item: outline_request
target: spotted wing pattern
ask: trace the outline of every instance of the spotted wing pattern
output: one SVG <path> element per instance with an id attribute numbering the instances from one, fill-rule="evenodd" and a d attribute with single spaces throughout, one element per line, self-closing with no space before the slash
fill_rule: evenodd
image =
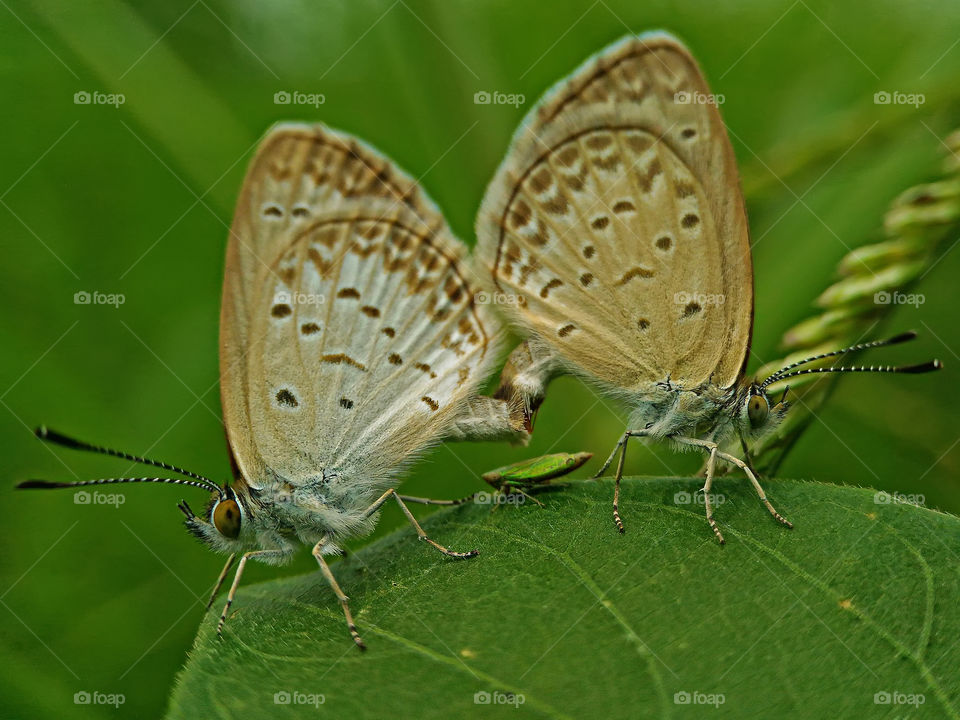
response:
<path id="1" fill-rule="evenodd" d="M 362 488 L 371 493 L 395 480 L 396 470 L 420 450 L 445 435 L 467 407 L 496 357 L 492 345 L 499 326 L 484 307 L 476 304 L 460 242 L 418 186 L 382 156 L 349 136 L 321 127 L 290 125 L 276 127 L 264 140 L 248 172 L 234 220 L 228 250 L 221 325 L 221 384 L 226 428 L 240 472 L 254 488 L 271 478 L 293 484 L 322 483 L 328 504 Z M 347 475 L 350 483 L 334 481 Z"/>
<path id="2" fill-rule="evenodd" d="M 731 386 L 743 372 L 752 327 L 752 272 L 747 223 L 732 149 L 715 103 L 693 58 L 677 40 L 661 33 L 623 39 L 597 55 L 547 93 L 523 123 L 485 196 L 476 224 L 481 255 L 497 291 L 514 296 L 501 304 L 520 329 L 544 342 L 570 369 L 620 389 L 637 389 L 666 378 L 694 386 L 709 380 L 721 386 Z"/>

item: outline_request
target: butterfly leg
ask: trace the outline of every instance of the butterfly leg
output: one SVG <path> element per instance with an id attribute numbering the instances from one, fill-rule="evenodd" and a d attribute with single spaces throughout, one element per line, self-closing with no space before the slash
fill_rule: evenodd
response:
<path id="1" fill-rule="evenodd" d="M 443 554 L 454 558 L 461 559 L 473 557 L 479 554 L 479 550 L 473 550 L 466 552 L 458 552 L 450 550 L 431 539 L 425 532 L 405 504 L 401 496 L 395 490 L 391 489 L 386 492 L 366 510 L 364 516 L 368 517 L 374 513 L 392 496 L 398 504 L 410 523 L 414 526 L 420 540 L 427 542 Z"/>
<path id="2" fill-rule="evenodd" d="M 312 553 L 318 562 L 321 571 L 337 598 L 344 613 L 350 634 L 358 648 L 362 651 L 366 650 L 366 646 L 362 640 L 359 634 L 355 624 L 349 607 L 348 598 L 340 587 L 323 556 L 323 549 L 329 540 L 329 536 L 324 536 L 313 548 Z"/>
<path id="3" fill-rule="evenodd" d="M 710 450 L 707 462 L 705 483 L 702 490 L 704 494 L 704 503 L 707 520 L 717 539 L 720 544 L 725 544 L 724 538 L 718 527 L 713 515 L 710 494 L 714 477 L 717 451 L 716 446 Z"/>
<path id="4" fill-rule="evenodd" d="M 461 498 L 450 500 L 442 500 L 403 495 L 398 495 L 399 499 L 405 502 L 410 502 L 428 505 L 451 506 L 457 506 L 476 500 L 477 493 L 473 493 Z"/>
<path id="5" fill-rule="evenodd" d="M 779 514 L 768 500 L 753 471 L 744 461 L 734 456 L 719 450 L 719 446 L 713 442 L 695 438 L 673 436 L 672 439 L 680 443 L 700 447 L 708 451 L 712 455 L 733 464 L 743 470 L 758 494 L 761 501 L 776 520 L 792 530 L 793 525 Z M 711 513 L 708 505 L 708 521 L 711 517 Z"/>
<path id="6" fill-rule="evenodd" d="M 239 583 L 247 562 L 249 558 L 258 556 L 275 555 L 282 555 L 282 552 L 270 550 L 257 550 L 243 553 L 237 568 L 234 578 L 227 596 L 227 600 L 218 622 L 217 629 L 218 636 L 222 636 L 222 630 L 226 621 L 229 610 L 233 602 Z M 224 568 L 223 574 L 225 575 L 230 564 Z"/>
<path id="7" fill-rule="evenodd" d="M 213 603 L 226 577 L 236 558 L 236 553 L 231 553 L 214 586 L 205 609 L 209 610 Z"/>
<path id="8" fill-rule="evenodd" d="M 608 469 L 619 450 L 620 456 L 615 477 L 614 509 L 613 507 L 614 520 L 620 534 L 626 532 L 619 514 L 619 501 L 620 483 L 625 462 L 626 451 L 627 443 L 630 437 L 643 437 L 648 433 L 644 430 L 634 431 L 627 430 L 623 435 L 604 464 L 592 478 L 597 480 Z"/>
<path id="9" fill-rule="evenodd" d="M 769 501 L 755 474 L 748 464 L 736 457 L 717 450 L 718 457 L 734 464 L 743 470 L 754 487 L 761 501 L 775 519 L 789 529 L 793 529 L 793 524 L 780 515 Z"/>

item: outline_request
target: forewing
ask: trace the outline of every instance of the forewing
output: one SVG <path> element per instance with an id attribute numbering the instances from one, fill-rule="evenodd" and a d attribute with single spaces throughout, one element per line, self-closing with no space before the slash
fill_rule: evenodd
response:
<path id="1" fill-rule="evenodd" d="M 520 298 L 504 298 L 503 308 L 522 329 L 543 339 L 573 369 L 619 388 L 633 389 L 667 377 L 692 386 L 708 380 L 727 387 L 741 375 L 748 351 L 752 321 L 752 268 L 746 219 L 734 157 L 722 120 L 696 63 L 683 45 L 666 34 L 626 38 L 601 52 L 548 92 L 520 127 L 483 200 L 477 223 L 479 248 L 497 290 Z"/>
<path id="2" fill-rule="evenodd" d="M 228 435 L 241 472 L 252 483 L 271 475 L 295 484 L 348 470 L 360 471 L 373 486 L 446 431 L 489 370 L 496 323 L 478 304 L 462 258 L 461 245 L 422 190 L 384 157 L 350 137 L 321 127 L 280 126 L 267 135 L 248 172 L 235 215 L 228 250 L 221 327 L 221 387 Z"/>

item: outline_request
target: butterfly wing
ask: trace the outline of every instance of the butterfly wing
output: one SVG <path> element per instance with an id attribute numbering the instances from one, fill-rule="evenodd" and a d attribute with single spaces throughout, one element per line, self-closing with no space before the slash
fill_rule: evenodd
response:
<path id="1" fill-rule="evenodd" d="M 274 478 L 294 485 L 317 481 L 325 475 L 362 474 L 351 481 L 372 491 L 394 480 L 398 467 L 443 435 L 468 407 L 496 356 L 492 345 L 499 327 L 485 308 L 476 304 L 460 242 L 418 185 L 378 153 L 351 137 L 322 127 L 287 125 L 272 129 L 253 160 L 240 195 L 228 247 L 221 324 L 221 383 L 225 425 L 240 473 L 255 488 Z"/>
<path id="2" fill-rule="evenodd" d="M 658 33 L 626 38 L 596 55 L 546 94 L 517 131 L 508 153 L 487 190 L 476 222 L 480 252 L 498 291 L 521 296 L 522 302 L 505 302 L 504 309 L 523 330 L 545 342 L 573 370 L 618 388 L 635 389 L 668 377 L 690 386 L 709 380 L 726 388 L 744 372 L 752 324 L 752 269 L 747 224 L 734 155 L 718 111 L 698 67 L 686 48 L 671 36 Z"/>

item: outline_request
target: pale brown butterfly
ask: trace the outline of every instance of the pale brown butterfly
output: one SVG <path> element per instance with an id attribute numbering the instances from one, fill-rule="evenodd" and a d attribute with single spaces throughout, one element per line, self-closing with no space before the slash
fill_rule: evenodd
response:
<path id="1" fill-rule="evenodd" d="M 504 401 L 478 395 L 478 388 L 495 366 L 501 326 L 488 307 L 480 303 L 463 246 L 419 185 L 376 151 L 352 137 L 320 126 L 280 125 L 267 134 L 251 164 L 239 198 L 228 244 L 220 326 L 220 376 L 223 413 L 234 472 L 233 482 L 222 487 L 202 476 L 156 461 L 94 446 L 42 428 L 37 433 L 42 439 L 76 449 L 100 452 L 178 472 L 190 478 L 115 478 L 59 483 L 35 480 L 20 484 L 25 489 L 145 482 L 193 485 L 213 492 L 207 509 L 199 516 L 181 501 L 188 530 L 216 551 L 230 555 L 210 598 L 211 604 L 238 554 L 240 558 L 217 629 L 221 632 L 248 559 L 275 564 L 285 563 L 306 543 L 342 606 L 353 641 L 364 649 L 346 598 L 325 560 L 344 539 L 371 531 L 382 505 L 393 497 L 421 539 L 451 558 L 473 557 L 478 551 L 452 552 L 427 536 L 403 501 L 446 505 L 460 503 L 402 496 L 394 490 L 402 473 L 425 449 L 442 440 L 526 440 L 527 433 Z"/>
<path id="2" fill-rule="evenodd" d="M 693 57 L 678 40 L 663 32 L 625 38 L 602 51 L 545 94 L 515 134 L 510 149 L 487 190 L 477 220 L 478 248 L 497 291 L 515 296 L 501 306 L 527 340 L 509 357 L 497 396 L 521 398 L 526 422 L 542 401 L 548 381 L 569 372 L 591 381 L 603 393 L 623 400 L 632 410 L 628 428 L 598 475 L 607 469 L 619 450 L 613 516 L 620 533 L 619 493 L 628 437 L 648 437 L 707 452 L 704 492 L 707 520 L 720 543 L 724 539 L 712 515 L 710 491 L 718 458 L 741 468 L 774 518 L 792 528 L 770 503 L 749 463 L 722 450 L 720 444 L 738 435 L 745 440 L 772 429 L 788 408 L 785 402 L 772 403 L 765 388 L 798 374 L 849 371 L 918 373 L 940 368 L 938 361 L 907 367 L 814 368 L 789 372 L 804 362 L 911 339 L 912 333 L 827 354 L 790 365 L 759 383 L 746 377 L 753 321 L 753 277 L 747 220 L 733 151 L 716 104 Z"/>

